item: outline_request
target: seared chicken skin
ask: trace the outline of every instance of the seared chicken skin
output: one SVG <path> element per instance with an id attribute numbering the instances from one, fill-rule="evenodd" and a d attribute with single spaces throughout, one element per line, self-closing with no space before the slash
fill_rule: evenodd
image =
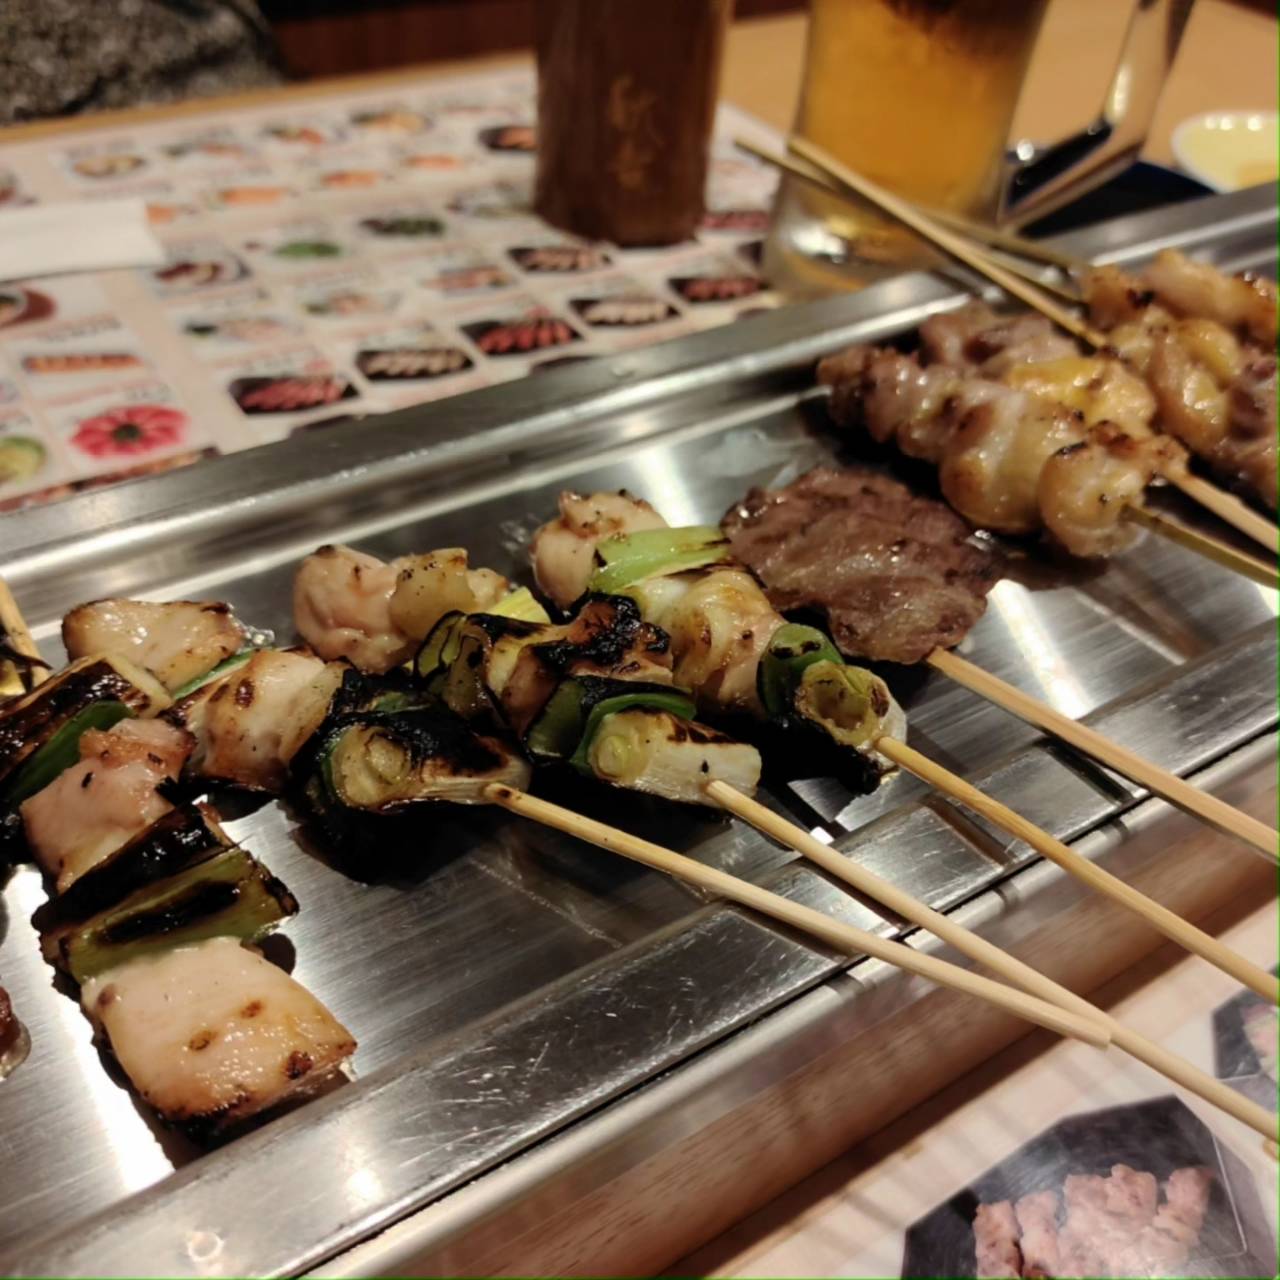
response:
<path id="1" fill-rule="evenodd" d="M 302 638 L 324 659 L 346 658 L 363 671 L 381 674 L 407 661 L 440 617 L 451 610 L 476 611 L 497 602 L 510 588 L 506 580 L 492 570 L 469 570 L 466 550 L 451 548 L 387 562 L 344 546 L 324 546 L 304 559 L 295 577 L 293 599 L 295 625 Z"/>
<path id="2" fill-rule="evenodd" d="M 261 650 L 239 667 L 176 704 L 167 715 L 192 733 L 196 746 L 191 765 L 198 775 L 259 790 L 276 792 L 283 786 L 291 759 L 322 723 L 342 678 L 342 667 L 302 652 Z"/>
<path id="3" fill-rule="evenodd" d="M 1137 530 L 1122 519 L 1126 507 L 1141 504 L 1143 492 L 1156 476 L 1174 474 L 1185 466 L 1185 452 L 1180 444 L 1168 436 L 1133 437 L 1108 422 L 1094 426 L 1083 439 L 1049 456 L 1040 474 L 1036 497 L 1038 509 L 1048 532 L 1074 554 L 1084 557 L 1104 557 L 1117 553 L 1135 541 Z"/>
<path id="4" fill-rule="evenodd" d="M 166 1122 L 205 1135 L 253 1115 L 314 1086 L 333 1073 L 357 1048 L 353 1037 L 319 1000 L 278 967 L 232 938 L 221 937 L 113 968 L 88 981 L 81 990 L 82 1007 L 106 1039 L 133 1086 Z"/>
<path id="5" fill-rule="evenodd" d="M 243 648 L 247 635 L 227 604 L 216 602 L 181 601 L 166 603 L 109 598 L 74 607 L 63 619 L 62 639 L 70 659 L 96 654 L 124 657 L 151 671 L 171 692 L 204 674 Z"/>
<path id="6" fill-rule="evenodd" d="M 173 806 L 156 789 L 163 780 L 178 778 L 195 742 L 187 731 L 163 720 L 129 720 L 106 730 L 88 730 L 79 739 L 80 760 L 19 806 L 27 841 L 43 869 L 55 878 L 59 893 Z"/>
<path id="7" fill-rule="evenodd" d="M 1045 527 L 1072 555 L 1091 556 L 1124 543 L 1118 524 L 1125 506 L 1141 504 L 1146 485 L 1157 475 L 1175 474 L 1185 463 L 1179 447 L 1141 450 L 1135 446 L 1151 434 L 1147 425 L 1155 398 L 1116 362 L 1059 356 L 1045 362 L 1024 361 L 1011 364 L 1000 382 L 963 368 L 921 363 L 918 356 L 870 347 L 855 347 L 822 360 L 817 379 L 831 388 L 830 413 L 837 423 L 862 429 L 879 442 L 894 442 L 906 455 L 937 463 L 943 495 L 959 513 L 976 526 L 1010 534 L 1028 534 Z M 1107 448 L 1090 448 L 1074 455 L 1069 465 L 1054 466 L 1052 481 L 1044 483 L 1045 468 L 1059 451 L 1079 444 L 1106 425 Z M 1087 467 L 1104 467 L 1089 491 L 1093 498 L 1068 504 L 1060 485 L 1069 478 L 1079 483 Z M 979 305 L 942 317 L 975 342 L 976 322 L 987 309 Z M 965 343 L 940 341 L 935 331 L 934 349 L 965 357 Z M 1136 447 L 1120 447 L 1122 434 Z M 981 346 L 974 361 L 989 350 Z"/>
<path id="8" fill-rule="evenodd" d="M 1172 252 L 1164 252 L 1137 278 L 1112 267 L 1097 268 L 1083 283 L 1092 321 L 1107 332 L 1114 349 L 1149 382 L 1158 406 L 1158 426 L 1181 441 L 1225 481 L 1246 490 L 1274 509 L 1277 501 L 1276 298 L 1274 285 L 1251 277 L 1231 277 Z"/>

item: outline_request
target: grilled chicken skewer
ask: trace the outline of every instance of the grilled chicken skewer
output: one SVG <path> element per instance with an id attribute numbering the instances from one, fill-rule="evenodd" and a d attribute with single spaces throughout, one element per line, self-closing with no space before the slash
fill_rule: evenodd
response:
<path id="1" fill-rule="evenodd" d="M 1273 283 L 1253 276 L 1231 277 L 1174 251 L 1164 251 L 1136 278 L 1114 267 L 1095 268 L 1082 282 L 1092 321 L 1106 332 L 1115 351 L 1146 378 L 1157 400 L 1161 428 L 1179 439 L 1229 485 L 1245 491 L 1274 512 L 1277 504 L 1277 432 L 1276 289 Z"/>
<path id="2" fill-rule="evenodd" d="M 1237 978 L 1272 1001 L 1278 1000 L 1275 979 L 1209 936 L 1096 867 L 1004 805 L 995 802 L 881 729 L 870 729 L 861 750 L 883 754 L 894 764 L 900 765 L 1000 825 L 1102 893 L 1139 914 L 1169 936 Z M 530 554 L 541 583 L 545 573 L 567 591 L 578 580 L 562 573 L 566 554 L 578 555 L 574 540 L 593 539 L 597 533 L 574 515 L 583 500 L 573 494 L 563 505 L 560 519 L 547 523 L 534 536 Z M 596 582 L 616 565 L 627 563 L 627 543 L 653 537 L 651 531 L 637 535 L 613 534 L 596 545 L 596 555 L 603 564 L 588 582 Z M 647 612 L 653 600 L 662 600 L 669 578 L 660 575 L 648 581 L 637 571 L 626 588 Z M 707 618 L 685 635 L 683 645 L 695 653 L 706 647 L 711 630 Z M 607 496 L 613 505 L 628 502 L 652 515 L 652 508 L 627 494 L 593 496 L 586 502 L 599 504 Z M 766 667 L 748 651 L 743 661 L 760 667 L 757 676 L 762 701 L 771 678 Z M 733 672 L 734 659 L 727 656 L 713 689 L 718 689 Z M 811 651 L 808 666 L 801 669 L 802 676 L 823 666 Z M 669 599 L 685 599 L 691 589 L 678 583 Z M 681 657 L 682 641 L 672 634 L 678 664 Z M 724 571 L 718 567 L 703 571 L 713 577 Z M 792 627 L 779 626 L 774 636 L 781 636 Z M 772 642 L 766 658 L 775 657 Z M 813 628 L 798 628 L 820 636 Z"/>
<path id="3" fill-rule="evenodd" d="M 221 663 L 243 634 L 228 627 L 227 610 L 114 602 L 77 610 L 70 632 L 114 645 L 114 657 L 87 654 L 0 711 L 0 797 L 8 812 L 11 849 L 19 832 L 58 890 L 34 917 L 46 958 L 80 983 L 83 1007 L 135 1086 L 164 1121 L 201 1140 L 325 1082 L 355 1050 L 355 1041 L 327 1009 L 293 979 L 240 944 L 258 941 L 298 908 L 293 896 L 250 855 L 227 839 L 208 808 L 174 803 L 170 790 L 196 745 L 190 732 L 166 719 L 172 699 L 157 679 L 123 655 L 144 658 L 176 688 Z M 0 1056 L 21 1051 L 11 1014 L 0 1028 Z"/>
<path id="4" fill-rule="evenodd" d="M 871 673 L 845 664 L 820 632 L 791 625 L 772 607 L 755 578 L 732 560 L 716 530 L 668 530 L 650 504 L 627 494 L 563 494 L 558 518 L 542 526 L 533 537 L 530 554 L 538 586 L 561 608 L 567 608 L 586 590 L 618 590 L 635 600 L 643 617 L 670 634 L 675 682 L 691 691 L 701 709 L 710 714 L 744 716 L 788 727 L 793 749 L 807 741 L 825 746 L 826 759 L 857 763 L 862 789 L 871 790 L 892 765 L 870 745 L 879 737 L 905 737 L 905 717 L 883 681 Z"/>
<path id="5" fill-rule="evenodd" d="M 630 600 L 593 599 L 568 623 L 555 626 L 527 590 L 518 591 L 492 570 L 470 568 L 463 550 L 447 549 L 386 564 L 347 548 L 323 548 L 302 562 L 294 581 L 295 622 L 303 638 L 318 652 L 332 653 L 337 643 L 357 667 L 375 675 L 386 668 L 385 655 L 416 651 L 415 676 L 445 708 L 485 736 L 477 745 L 435 707 L 367 716 L 367 707 L 330 738 L 328 781 L 345 787 L 344 802 L 357 808 L 396 807 L 433 793 L 427 777 L 410 767 L 412 725 L 430 725 L 443 751 L 446 737 L 461 751 L 464 742 L 496 759 L 503 752 L 499 739 L 516 737 L 535 761 L 568 760 L 584 774 L 613 785 L 702 804 L 701 780 L 712 773 L 754 791 L 761 765 L 756 750 L 691 720 L 693 706 L 679 691 L 666 636 L 643 621 Z M 482 767 L 455 771 L 463 785 L 445 794 L 446 777 L 436 778 L 438 798 L 473 801 L 490 778 Z M 375 747 L 387 757 L 383 777 L 366 768 Z M 329 619 L 343 621 L 341 637 L 327 635 Z"/>

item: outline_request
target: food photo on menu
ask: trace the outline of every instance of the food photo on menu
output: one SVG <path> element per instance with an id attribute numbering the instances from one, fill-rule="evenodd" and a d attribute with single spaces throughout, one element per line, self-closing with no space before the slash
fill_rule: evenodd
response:
<path id="1" fill-rule="evenodd" d="M 1277 1270 L 1277 614 L 1278 14 L 1255 0 L 417 0 L 133 0 L 122 6 L 0 0 L 0 1047 L 0 1273 L 21 1276 L 862 1275 L 928 1277 L 1273 1277 Z"/>

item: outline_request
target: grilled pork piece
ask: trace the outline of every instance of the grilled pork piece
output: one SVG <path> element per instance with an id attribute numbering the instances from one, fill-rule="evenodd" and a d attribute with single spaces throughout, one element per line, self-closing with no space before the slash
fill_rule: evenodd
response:
<path id="1" fill-rule="evenodd" d="M 778 611 L 812 610 L 825 614 L 840 650 L 852 657 L 907 663 L 919 662 L 936 647 L 953 647 L 985 612 L 986 596 L 1001 572 L 997 554 L 973 539 L 970 527 L 942 503 L 916 495 L 898 481 L 866 468 L 817 468 L 780 490 L 753 489 L 721 522 L 735 554 L 756 573 Z"/>
<path id="2" fill-rule="evenodd" d="M 198 775 L 259 790 L 278 791 L 284 783 L 289 762 L 325 719 L 331 699 L 342 680 L 342 668 L 305 653 L 261 649 L 242 665 L 175 704 L 168 715 L 192 734 L 197 742 L 192 764 Z"/>
<path id="3" fill-rule="evenodd" d="M 1022 1258 L 1018 1243 L 1018 1227 L 1010 1201 L 1005 1200 L 990 1204 L 979 1204 L 974 1219 L 973 1227 L 976 1261 L 975 1276 L 980 1280 L 997 1280 L 1020 1277 Z"/>
<path id="4" fill-rule="evenodd" d="M 226 603 L 191 601 L 163 603 L 110 598 L 74 607 L 63 619 L 62 638 L 70 659 L 100 653 L 127 658 L 152 672 L 171 692 L 209 671 L 243 647 L 246 633 Z"/>
<path id="5" fill-rule="evenodd" d="M 45 871 L 56 878 L 59 893 L 173 807 L 156 789 L 162 781 L 178 777 L 195 744 L 189 732 L 162 720 L 124 720 L 108 730 L 88 730 L 79 738 L 79 761 L 63 771 L 48 785 L 23 802 L 20 809 L 28 844 Z"/>
<path id="6" fill-rule="evenodd" d="M 201 1138 L 271 1107 L 294 1094 L 314 1088 L 352 1055 L 357 1042 L 324 1005 L 282 970 L 232 938 L 221 937 L 107 970 L 84 984 L 81 994 L 83 1008 L 107 1041 L 133 1086 L 165 1122 Z"/>

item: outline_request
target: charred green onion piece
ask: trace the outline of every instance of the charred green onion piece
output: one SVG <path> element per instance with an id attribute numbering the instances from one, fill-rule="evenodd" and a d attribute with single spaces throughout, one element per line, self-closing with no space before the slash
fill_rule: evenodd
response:
<path id="1" fill-rule="evenodd" d="M 491 615 L 511 618 L 523 621 L 547 625 L 551 620 L 545 609 L 528 588 L 521 587 L 490 607 L 485 611 Z"/>
<path id="2" fill-rule="evenodd" d="M 775 632 L 758 668 L 757 687 L 762 705 L 771 716 L 789 715 L 793 708 L 793 698 L 806 668 L 819 661 L 844 662 L 830 639 L 817 628 L 788 622 Z"/>
<path id="3" fill-rule="evenodd" d="M 259 940 L 299 908 L 289 891 L 246 851 L 234 846 L 180 874 L 141 889 L 121 903 L 78 926 L 70 926 L 42 940 L 42 949 L 55 952 L 59 963 L 80 984 L 107 969 L 161 950 L 220 936 L 234 937 L 247 941 Z"/>
<path id="4" fill-rule="evenodd" d="M 186 697 L 212 682 L 221 678 L 246 663 L 259 650 L 251 647 L 242 650 L 224 659 L 208 671 L 191 679 L 172 692 L 175 701 Z"/>
<path id="5" fill-rule="evenodd" d="M 106 730 L 133 714 L 125 704 L 117 701 L 104 701 L 91 704 L 67 719 L 40 749 L 23 764 L 3 787 L 3 802 L 14 806 L 46 787 L 66 769 L 79 760 L 79 740 L 85 732 L 93 729 Z"/>
<path id="6" fill-rule="evenodd" d="M 117 905 L 130 895 L 162 879 L 166 879 L 208 859 L 232 844 L 217 822 L 212 810 L 201 804 L 185 804 L 168 811 L 123 846 L 80 876 L 62 893 L 43 904 L 32 916 L 32 925 L 42 933 L 50 933 L 57 928 L 84 921 Z"/>
<path id="7" fill-rule="evenodd" d="M 595 730 L 589 729 L 575 763 L 591 776 L 626 789 L 654 794 L 676 802 L 708 804 L 703 786 L 712 779 L 720 780 L 750 795 L 758 784 L 762 761 L 756 749 L 679 715 L 646 707 L 605 713 Z"/>
<path id="8" fill-rule="evenodd" d="M 399 713 L 356 716 L 333 727 L 320 748 L 319 769 L 328 797 L 348 808 L 385 813 L 416 802 L 439 799 L 464 804 L 483 802 L 483 789 L 490 781 L 525 787 L 530 775 L 528 763 L 499 741 L 476 733 L 459 717 L 443 707 L 413 709 Z"/>
<path id="9" fill-rule="evenodd" d="M 805 667 L 792 701 L 795 714 L 816 724 L 841 745 L 858 750 L 869 748 L 881 731 L 883 720 L 891 705 L 887 689 L 882 680 L 866 670 L 823 658 Z"/>
<path id="10" fill-rule="evenodd" d="M 564 679 L 532 722 L 526 734 L 525 746 L 534 760 L 571 760 L 581 767 L 580 749 L 591 737 L 603 716 L 619 710 L 642 707 L 668 711 L 684 719 L 692 718 L 696 707 L 691 697 L 672 687 L 644 682 L 632 682 L 596 676 L 579 676 Z"/>
<path id="11" fill-rule="evenodd" d="M 615 535 L 597 544 L 596 553 L 602 563 L 588 582 L 588 591 L 616 595 L 649 578 L 670 575 L 732 559 L 728 542 L 720 528 L 709 526 L 693 526 L 681 528 L 665 528 Z"/>
<path id="12" fill-rule="evenodd" d="M 108 727 L 126 715 L 151 716 L 171 705 L 171 697 L 151 675 L 123 658 L 87 657 L 74 662 L 30 693 L 6 705 L 0 715 L 0 803 L 14 805 L 42 788 L 78 757 L 79 736 L 88 729 Z M 94 710 L 105 705 L 111 710 Z"/>
<path id="13" fill-rule="evenodd" d="M 451 611 L 440 618 L 425 638 L 415 658 L 414 669 L 419 677 L 428 678 L 450 665 L 457 655 L 461 632 L 469 616 L 461 611 Z"/>

